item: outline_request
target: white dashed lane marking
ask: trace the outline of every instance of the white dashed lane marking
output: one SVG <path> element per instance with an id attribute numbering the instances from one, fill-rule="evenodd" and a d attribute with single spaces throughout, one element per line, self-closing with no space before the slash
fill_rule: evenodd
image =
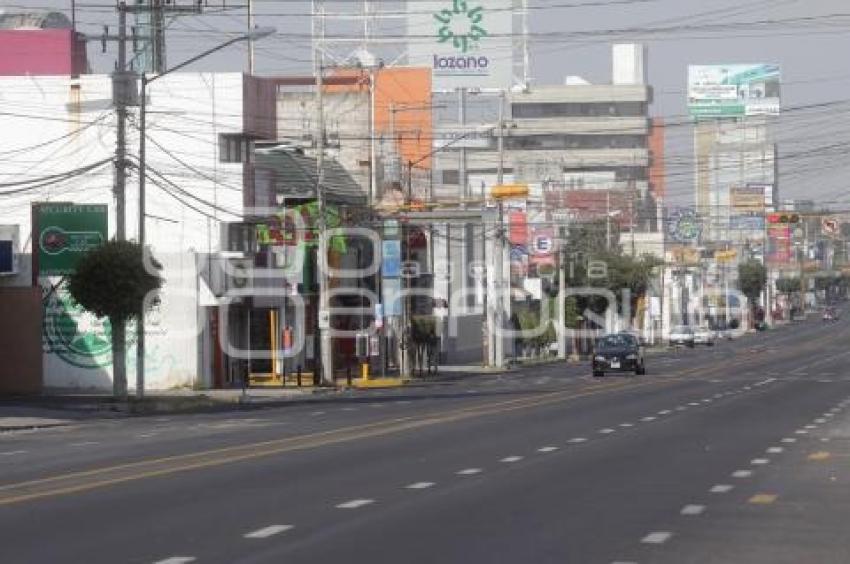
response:
<path id="1" fill-rule="evenodd" d="M 632 423 L 628 423 L 628 422 L 626 423 L 622 423 L 621 422 L 620 427 L 627 428 L 633 427 L 635 425 Z"/>
<path id="2" fill-rule="evenodd" d="M 702 514 L 705 510 L 705 505 L 687 505 L 682 508 L 680 513 L 683 515 L 693 516 Z"/>
<path id="3" fill-rule="evenodd" d="M 719 484 L 714 486 L 710 490 L 711 493 L 727 493 L 731 491 L 734 487 L 734 486 L 726 484 Z"/>
<path id="4" fill-rule="evenodd" d="M 672 533 L 668 532 L 653 532 L 644 537 L 640 542 L 647 544 L 662 544 L 668 541 L 672 537 Z"/>
<path id="5" fill-rule="evenodd" d="M 478 468 L 466 468 L 468 469 L 461 470 L 457 472 L 457 475 L 460 475 L 465 476 L 478 474 L 482 472 L 482 469 Z"/>
<path id="6" fill-rule="evenodd" d="M 426 489 L 434 486 L 436 484 L 432 482 L 415 482 L 417 483 L 410 484 L 406 486 L 406 489 L 419 490 Z"/>
<path id="7" fill-rule="evenodd" d="M 13 456 L 18 455 L 25 454 L 28 452 L 24 450 L 18 450 L 16 451 L 12 451 L 0 452 L 0 455 L 5 456 Z"/>
<path id="8" fill-rule="evenodd" d="M 793 443 L 797 442 L 797 439 L 796 438 L 792 438 L 789 437 L 781 439 L 782 444 L 783 443 Z"/>
<path id="9" fill-rule="evenodd" d="M 509 456 L 504 458 L 503 458 L 499 461 L 505 463 L 512 463 L 517 462 L 523 459 L 523 457 L 521 456 Z"/>
<path id="10" fill-rule="evenodd" d="M 656 412 L 660 415 L 667 415 L 671 413 L 671 411 L 669 410 L 663 410 Z"/>
<path id="11" fill-rule="evenodd" d="M 751 477 L 753 473 L 752 471 L 748 470 L 739 470 L 732 473 L 732 477 L 737 478 L 744 478 Z"/>
<path id="12" fill-rule="evenodd" d="M 197 559 L 194 557 L 174 556 L 156 562 L 153 564 L 187 564 L 191 562 L 195 562 Z"/>
<path id="13" fill-rule="evenodd" d="M 336 508 L 341 509 L 356 509 L 374 503 L 374 500 L 370 499 L 356 499 L 336 505 Z"/>
<path id="14" fill-rule="evenodd" d="M 553 452 L 558 450 L 558 447 L 552 446 L 545 446 L 538 449 L 537 448 L 538 452 L 543 453 L 548 453 Z"/>
<path id="15" fill-rule="evenodd" d="M 583 443 L 587 441 L 587 439 L 582 437 L 577 437 L 569 440 L 568 443 L 572 444 L 576 444 Z"/>
<path id="16" fill-rule="evenodd" d="M 767 453 L 774 454 L 778 454 L 784 452 L 784 448 L 780 447 L 771 447 L 766 450 Z"/>
<path id="17" fill-rule="evenodd" d="M 615 432 L 615 430 L 610 428 L 604 428 L 597 431 L 601 434 L 610 434 Z"/>
<path id="18" fill-rule="evenodd" d="M 85 441 L 83 442 L 72 443 L 67 446 L 74 447 L 81 447 L 92 446 L 100 444 L 99 442 L 93 441 Z"/>
<path id="19" fill-rule="evenodd" d="M 646 422 L 648 422 L 656 420 L 656 417 L 652 416 L 646 416 L 641 419 L 641 421 Z"/>
<path id="20" fill-rule="evenodd" d="M 292 529 L 293 525 L 273 525 L 245 534 L 243 538 L 252 539 L 264 539 Z"/>

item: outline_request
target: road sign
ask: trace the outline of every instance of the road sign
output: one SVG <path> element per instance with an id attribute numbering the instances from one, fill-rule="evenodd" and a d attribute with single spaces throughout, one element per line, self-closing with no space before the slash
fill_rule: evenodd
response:
<path id="1" fill-rule="evenodd" d="M 840 233 L 840 223 L 838 219 L 834 218 L 823 218 L 822 223 L 822 231 L 824 235 L 831 237 L 837 237 Z"/>

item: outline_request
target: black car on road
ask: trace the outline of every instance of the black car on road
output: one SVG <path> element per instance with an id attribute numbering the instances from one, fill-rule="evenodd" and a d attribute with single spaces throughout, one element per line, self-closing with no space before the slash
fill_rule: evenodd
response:
<path id="1" fill-rule="evenodd" d="M 606 372 L 632 372 L 636 375 L 642 375 L 646 372 L 643 346 L 635 336 L 627 333 L 618 333 L 604 336 L 597 340 L 594 350 L 592 362 L 593 377 L 603 377 Z"/>

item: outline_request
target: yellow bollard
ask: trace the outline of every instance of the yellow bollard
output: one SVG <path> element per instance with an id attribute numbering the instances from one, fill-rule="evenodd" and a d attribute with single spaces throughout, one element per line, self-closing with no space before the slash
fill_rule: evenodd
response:
<path id="1" fill-rule="evenodd" d="M 365 381 L 370 379 L 369 378 L 369 363 L 362 363 L 361 366 L 361 379 Z"/>

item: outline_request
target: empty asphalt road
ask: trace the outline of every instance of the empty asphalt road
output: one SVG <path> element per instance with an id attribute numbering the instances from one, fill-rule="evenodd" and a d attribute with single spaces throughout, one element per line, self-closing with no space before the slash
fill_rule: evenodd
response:
<path id="1" fill-rule="evenodd" d="M 0 435 L 0 561 L 12 563 L 387 563 L 750 563 L 850 563 L 850 392 L 850 323 L 823 324 L 815 320 L 708 348 L 650 355 L 647 376 L 592 378 L 588 366 L 550 365 L 393 391 L 348 393 L 287 406 L 225 413 L 124 418 L 90 421 L 64 428 Z"/>

